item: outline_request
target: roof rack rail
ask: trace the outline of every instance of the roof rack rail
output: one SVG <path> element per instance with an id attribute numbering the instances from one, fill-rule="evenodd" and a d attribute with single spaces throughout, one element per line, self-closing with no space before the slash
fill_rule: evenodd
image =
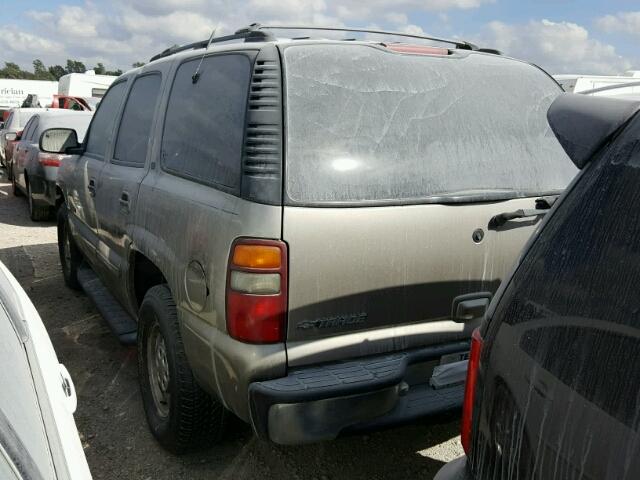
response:
<path id="1" fill-rule="evenodd" d="M 237 30 L 234 34 L 225 36 L 211 38 L 204 40 L 180 46 L 173 46 L 152 57 L 149 61 L 152 61 L 178 53 L 183 51 L 207 48 L 209 44 L 237 40 L 243 40 L 246 42 L 263 42 L 274 41 L 276 38 L 272 33 L 263 30 L 308 30 L 349 32 L 364 33 L 411 38 L 441 42 L 453 45 L 458 49 L 486 51 L 490 53 L 500 53 L 492 49 L 480 49 L 475 45 L 466 41 L 453 40 L 430 36 L 371 29 L 366 29 L 335 27 L 303 26 L 304 25 L 262 25 L 258 23 L 253 23 L 247 27 Z"/>
<path id="2" fill-rule="evenodd" d="M 236 40 L 243 40 L 246 42 L 266 42 L 275 40 L 272 34 L 255 29 L 243 28 L 230 35 L 212 38 L 180 46 L 176 45 L 171 47 L 152 57 L 151 57 L 150 61 L 152 61 L 175 54 L 179 52 L 204 48 L 213 43 L 217 43 Z"/>
<path id="3" fill-rule="evenodd" d="M 332 27 L 311 26 L 297 25 L 263 25 L 255 23 L 241 31 L 280 30 L 308 30 L 329 31 L 352 32 L 377 34 L 381 35 L 396 36 L 435 41 L 454 45 L 457 49 L 474 50 L 478 50 L 477 46 L 469 42 L 447 39 L 436 37 L 406 33 L 371 29 Z"/>

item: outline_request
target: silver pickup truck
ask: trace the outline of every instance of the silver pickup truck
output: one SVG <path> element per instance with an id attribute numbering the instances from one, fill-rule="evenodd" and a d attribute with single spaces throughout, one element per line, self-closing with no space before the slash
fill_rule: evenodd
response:
<path id="1" fill-rule="evenodd" d="M 49 133 L 51 151 L 71 154 L 60 165 L 58 180 L 62 195 L 58 224 L 61 263 L 67 285 L 86 290 L 123 343 L 137 343 L 144 406 L 151 430 L 164 447 L 177 453 L 221 437 L 228 411 L 250 424 L 258 436 L 284 445 L 332 439 L 342 432 L 398 423 L 461 406 L 469 340 L 490 298 L 538 222 L 577 171 L 546 124 L 546 109 L 562 90 L 552 78 L 535 66 L 453 40 L 440 47 L 381 42 L 274 38 L 270 30 L 254 26 L 230 36 L 170 49 L 117 79 L 103 98 L 81 146 L 70 129 Z"/>

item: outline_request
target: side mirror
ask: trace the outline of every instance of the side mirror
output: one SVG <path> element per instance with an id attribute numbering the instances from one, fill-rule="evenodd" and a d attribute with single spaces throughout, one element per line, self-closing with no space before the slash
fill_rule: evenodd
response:
<path id="1" fill-rule="evenodd" d="M 4 122 L 1 122 L 0 120 L 0 130 L 4 129 Z"/>
<path id="2" fill-rule="evenodd" d="M 44 131 L 41 135 L 39 141 L 39 147 L 42 152 L 61 154 L 68 153 L 68 150 L 73 149 L 77 149 L 80 145 L 77 138 L 77 134 L 74 129 L 64 128 L 52 128 Z"/>
<path id="3" fill-rule="evenodd" d="M 5 140 L 8 141 L 14 141 L 18 140 L 18 136 L 17 133 L 13 132 L 10 132 L 5 134 Z"/>

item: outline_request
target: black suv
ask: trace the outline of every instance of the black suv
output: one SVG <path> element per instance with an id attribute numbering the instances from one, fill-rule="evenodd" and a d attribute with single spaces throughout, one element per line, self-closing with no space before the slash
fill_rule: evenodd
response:
<path id="1" fill-rule="evenodd" d="M 462 422 L 462 443 L 467 455 L 444 466 L 435 479 L 640 479 L 640 149 L 640 102 L 565 94 L 557 99 L 548 110 L 549 123 L 571 159 L 582 170 L 532 239 L 512 277 L 501 286 L 482 326 L 473 335 Z"/>

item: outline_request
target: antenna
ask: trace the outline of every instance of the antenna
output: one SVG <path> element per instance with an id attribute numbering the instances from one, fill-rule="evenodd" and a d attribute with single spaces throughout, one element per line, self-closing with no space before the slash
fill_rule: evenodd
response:
<path id="1" fill-rule="evenodd" d="M 204 58 L 208 49 L 212 42 L 216 32 L 219 26 L 219 22 L 218 24 L 213 30 L 206 45 L 205 50 L 195 71 L 193 75 L 192 76 L 192 83 L 195 84 L 197 83 L 200 77 L 200 75 L 199 70 L 202 64 Z"/>

